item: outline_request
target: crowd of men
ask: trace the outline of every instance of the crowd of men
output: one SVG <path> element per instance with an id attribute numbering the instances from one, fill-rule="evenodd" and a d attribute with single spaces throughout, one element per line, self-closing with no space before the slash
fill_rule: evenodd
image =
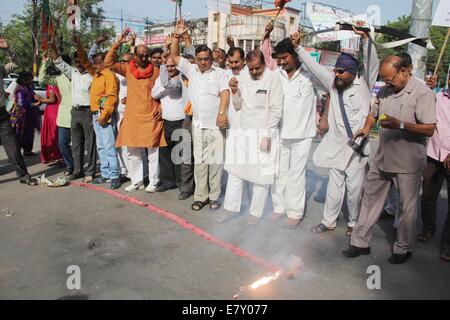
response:
<path id="1" fill-rule="evenodd" d="M 224 192 L 223 208 L 217 216 L 217 223 L 225 223 L 241 215 L 243 202 L 250 198 L 248 224 L 254 226 L 259 223 L 268 200 L 272 200 L 273 212 L 270 219 L 275 222 L 284 219 L 286 228 L 295 229 L 304 218 L 306 207 L 306 168 L 316 134 L 324 136 L 312 156 L 315 165 L 329 169 L 329 178 L 322 222 L 310 230 L 318 234 L 335 230 L 344 201 L 348 209 L 347 233 L 351 245 L 343 253 L 347 258 L 370 254 L 370 242 L 374 226 L 380 218 L 389 193 L 398 195 L 396 222 L 397 236 L 388 262 L 398 265 L 409 260 L 416 237 L 416 226 L 422 212 L 423 230 L 416 239 L 429 243 L 436 231 L 436 204 L 444 179 L 449 187 L 450 155 L 450 92 L 432 93 L 433 77 L 428 83 L 414 78 L 411 57 L 406 54 L 389 56 L 380 63 L 376 49 L 368 35 L 362 31 L 353 30 L 361 38 L 363 67 L 359 67 L 358 58 L 344 52 L 340 55 L 332 72 L 317 62 L 301 44 L 304 35 L 298 32 L 281 41 L 272 49 L 270 43 L 273 21 L 268 24 L 261 48 L 246 53 L 235 45 L 231 36 L 227 39 L 230 46 L 228 53 L 221 49 L 212 50 L 205 45 L 193 47 L 186 24 L 180 18 L 164 49 L 151 50 L 145 45 L 132 46 L 130 52 L 118 54 L 122 45 L 129 41 L 129 30 L 125 29 L 106 54 L 98 51 L 105 38 L 100 37 L 86 54 L 79 37 L 73 37 L 77 51 L 72 58 L 59 55 L 54 38 L 41 69 L 41 81 L 51 81 L 64 88 L 58 116 L 59 147 L 65 162 L 70 181 L 84 179 L 85 183 L 110 184 L 111 189 L 118 189 L 128 179 L 127 192 L 143 189 L 150 193 L 180 188 L 179 200 L 185 200 L 193 196 L 192 210 L 199 211 L 207 205 L 212 210 L 222 209 L 221 197 Z M 36 184 L 28 173 L 5 108 L 5 94 L 0 84 L 0 135 L 10 162 L 14 165 L 22 183 Z M 450 262 L 450 218 L 448 214 L 442 234 L 440 259 Z M 0 82 L 14 68 L 15 56 L 5 40 L 1 39 L 0 44 L 12 61 L 0 68 Z M 379 122 L 379 148 L 371 152 L 368 141 L 370 130 Z M 378 77 L 386 84 L 375 97 L 372 92 Z M 316 119 L 316 101 L 324 98 L 320 121 Z M 57 77 L 44 73 L 52 63 L 61 73 Z M 96 174 L 97 156 L 100 162 L 100 175 Z M 179 53 L 184 43 L 184 55 Z"/>

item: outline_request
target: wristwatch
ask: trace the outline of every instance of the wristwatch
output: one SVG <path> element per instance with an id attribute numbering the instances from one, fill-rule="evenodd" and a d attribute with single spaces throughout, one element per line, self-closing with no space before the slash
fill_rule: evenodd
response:
<path id="1" fill-rule="evenodd" d="M 402 130 L 406 129 L 405 128 L 405 121 L 400 121 L 400 125 L 399 129 Z"/>

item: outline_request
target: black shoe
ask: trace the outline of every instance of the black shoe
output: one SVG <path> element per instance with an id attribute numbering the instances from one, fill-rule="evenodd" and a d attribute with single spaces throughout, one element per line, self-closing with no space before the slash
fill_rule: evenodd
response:
<path id="1" fill-rule="evenodd" d="M 192 193 L 189 193 L 183 192 L 179 194 L 178 197 L 179 200 L 185 200 L 191 197 L 192 195 Z"/>
<path id="2" fill-rule="evenodd" d="M 354 246 L 350 245 L 348 250 L 342 251 L 342 253 L 345 257 L 349 258 L 353 258 L 357 257 L 361 255 L 369 255 L 371 251 L 370 247 L 365 248 L 361 248 Z"/>
<path id="3" fill-rule="evenodd" d="M 394 264 L 402 264 L 406 262 L 412 255 L 412 253 L 408 251 L 407 253 L 403 254 L 392 254 L 390 258 L 388 260 L 389 263 Z"/>
<path id="4" fill-rule="evenodd" d="M 37 156 L 37 153 L 31 152 L 24 152 L 23 155 L 25 157 L 30 157 Z"/>
<path id="5" fill-rule="evenodd" d="M 172 190 L 178 188 L 175 186 L 165 186 L 161 184 L 162 185 L 157 186 L 155 190 L 155 192 L 166 192 L 164 191 Z"/>
<path id="6" fill-rule="evenodd" d="M 79 173 L 77 174 L 73 174 L 69 176 L 68 180 L 70 181 L 74 181 L 80 179 L 84 177 L 84 174 L 83 173 Z"/>
<path id="7" fill-rule="evenodd" d="M 30 186 L 34 186 L 38 185 L 38 183 L 37 179 L 33 178 L 29 175 L 22 176 L 19 180 L 21 184 L 26 184 Z"/>
<path id="8" fill-rule="evenodd" d="M 111 190 L 115 190 L 120 188 L 122 184 L 119 178 L 115 179 L 111 179 Z"/>
<path id="9" fill-rule="evenodd" d="M 109 179 L 101 176 L 97 178 L 92 181 L 93 184 L 104 184 L 108 182 L 112 182 Z"/>
<path id="10" fill-rule="evenodd" d="M 131 181 L 131 179 L 123 175 L 120 176 L 120 181 L 122 184 L 127 182 Z"/>
<path id="11" fill-rule="evenodd" d="M 379 219 L 382 220 L 394 219 L 396 217 L 393 215 L 388 214 L 386 210 L 383 210 L 382 214 L 381 214 Z"/>

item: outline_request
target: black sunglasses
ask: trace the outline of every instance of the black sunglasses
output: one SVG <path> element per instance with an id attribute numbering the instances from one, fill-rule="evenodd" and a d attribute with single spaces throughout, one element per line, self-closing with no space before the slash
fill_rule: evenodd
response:
<path id="1" fill-rule="evenodd" d="M 136 55 L 141 59 L 145 59 L 143 58 L 148 59 L 150 58 L 150 54 L 139 54 L 141 55 Z"/>

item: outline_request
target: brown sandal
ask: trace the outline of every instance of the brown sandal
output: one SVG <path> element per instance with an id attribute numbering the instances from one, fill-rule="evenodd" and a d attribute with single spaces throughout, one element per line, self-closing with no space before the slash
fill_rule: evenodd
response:
<path id="1" fill-rule="evenodd" d="M 216 210 L 220 209 L 221 205 L 221 202 L 217 200 L 213 201 L 211 201 L 210 204 L 210 209 L 212 210 Z"/>

